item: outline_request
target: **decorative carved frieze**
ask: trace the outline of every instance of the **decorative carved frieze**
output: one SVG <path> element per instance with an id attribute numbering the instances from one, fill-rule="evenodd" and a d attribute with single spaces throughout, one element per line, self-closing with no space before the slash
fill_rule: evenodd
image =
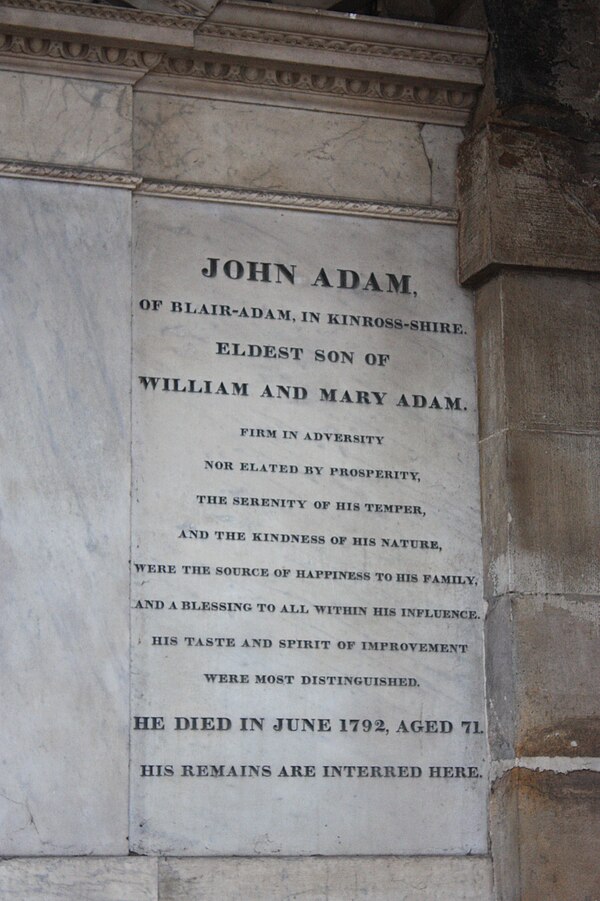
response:
<path id="1" fill-rule="evenodd" d="M 348 199 L 311 195 L 237 189 L 214 186 L 143 179 L 135 191 L 138 193 L 185 199 L 267 206 L 308 211 L 325 212 L 374 218 L 419 221 L 454 225 L 457 221 L 456 211 L 448 208 L 438 208 Z"/>
<path id="2" fill-rule="evenodd" d="M 0 68 L 137 84 L 135 89 L 328 110 L 338 108 L 344 112 L 464 125 L 482 80 L 481 68 L 485 38 L 478 32 L 447 29 L 417 28 L 409 23 L 374 23 L 366 19 L 357 26 L 346 17 L 328 13 L 315 17 L 266 5 L 241 3 L 220 4 L 209 19 L 202 19 L 202 8 L 212 0 L 167 0 L 182 16 L 63 0 L 0 0 Z"/>
<path id="3" fill-rule="evenodd" d="M 199 82 L 247 86 L 272 90 L 358 100 L 381 101 L 385 103 L 456 110 L 468 110 L 474 101 L 475 95 L 473 91 L 434 85 L 366 76 L 304 71 L 270 66 L 250 65 L 191 58 L 163 56 L 153 70 L 154 75 L 180 76 Z"/>
<path id="4" fill-rule="evenodd" d="M 85 65 L 103 65 L 128 69 L 140 70 L 142 74 L 160 61 L 162 55 L 151 51 L 142 51 L 121 47 L 110 47 L 79 41 L 57 40 L 45 37 L 31 37 L 12 34 L 0 34 L 0 58 L 8 56 L 28 58 L 34 60 L 64 61 L 71 64 L 78 63 Z"/>
<path id="5" fill-rule="evenodd" d="M 113 170 L 106 170 L 83 167 L 75 167 L 16 161 L 17 160 L 0 160 L 0 177 L 22 178 L 119 188 L 132 190 L 139 186 L 142 179 L 130 173 Z"/>
<path id="6" fill-rule="evenodd" d="M 199 83 L 248 86 L 273 90 L 370 101 L 453 110 L 469 110 L 474 100 L 474 91 L 382 79 L 375 77 L 318 73 L 268 66 L 258 66 L 208 60 L 187 56 L 170 56 L 155 52 L 89 43 L 10 34 L 0 34 L 0 63 L 5 57 L 73 64 L 101 66 L 138 71 L 140 77 L 151 69 L 156 75 L 183 76 Z"/>

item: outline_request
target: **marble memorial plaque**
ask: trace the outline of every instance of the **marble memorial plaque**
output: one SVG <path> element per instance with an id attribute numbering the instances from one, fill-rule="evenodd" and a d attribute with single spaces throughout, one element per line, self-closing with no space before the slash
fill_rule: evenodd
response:
<path id="1" fill-rule="evenodd" d="M 141 197 L 136 202 L 133 386 L 132 659 L 132 847 L 139 852 L 186 855 L 483 854 L 487 848 L 480 534 L 472 300 L 455 283 L 455 230 L 446 224 L 400 222 Z"/>

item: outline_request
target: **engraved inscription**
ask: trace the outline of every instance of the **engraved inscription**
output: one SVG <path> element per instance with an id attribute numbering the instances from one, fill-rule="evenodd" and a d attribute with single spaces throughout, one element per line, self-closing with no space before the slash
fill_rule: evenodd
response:
<path id="1" fill-rule="evenodd" d="M 409 223 L 359 223 L 315 214 L 212 207 L 209 228 L 206 207 L 144 197 L 139 203 L 133 390 L 132 699 L 132 837 L 139 851 L 186 854 L 323 854 L 482 853 L 485 849 L 485 720 L 483 700 L 481 567 L 471 302 L 454 281 L 453 237 L 447 227 Z"/>

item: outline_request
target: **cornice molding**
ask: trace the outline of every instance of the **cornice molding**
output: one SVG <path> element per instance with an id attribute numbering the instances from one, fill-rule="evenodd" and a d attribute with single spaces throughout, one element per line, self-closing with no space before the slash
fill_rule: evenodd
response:
<path id="1" fill-rule="evenodd" d="M 0 68 L 14 68 L 82 78 L 96 77 L 111 81 L 134 83 L 144 76 L 151 68 L 160 62 L 161 54 L 153 51 L 145 51 L 123 47 L 102 45 L 74 40 L 63 40 L 46 37 L 30 37 L 18 34 L 0 34 Z"/>
<path id="2" fill-rule="evenodd" d="M 486 38 L 479 32 L 365 19 L 358 24 L 344 16 L 328 13 L 317 15 L 260 3 L 221 3 L 209 19 L 171 16 L 63 0 L 0 0 L 0 68 L 135 84 L 136 90 L 341 112 L 464 126 L 482 80 L 481 66 Z M 197 0 L 168 0 L 191 9 Z"/>
<path id="3" fill-rule="evenodd" d="M 107 65 L 113 67 L 133 68 L 145 71 L 160 62 L 161 55 L 152 51 L 145 51 L 113 46 L 109 47 L 91 43 L 84 43 L 80 41 L 56 40 L 51 38 L 31 37 L 13 34 L 0 34 L 0 54 L 23 56 L 39 59 L 62 60 L 71 63 L 77 62 L 82 64 Z"/>
<path id="4" fill-rule="evenodd" d="M 483 57 L 479 54 L 469 54 L 462 51 L 457 51 L 409 46 L 400 46 L 388 43 L 352 39 L 334 38 L 303 33 L 293 33 L 265 28 L 253 28 L 241 25 L 230 25 L 209 22 L 202 25 L 199 34 L 217 39 L 227 39 L 251 43 L 277 44 L 292 48 L 309 49 L 331 52 L 351 54 L 360 57 L 365 56 L 424 62 L 442 63 L 473 68 L 480 71 L 483 65 Z"/>
<path id="5" fill-rule="evenodd" d="M 184 78 L 198 82 L 231 84 L 285 91 L 350 99 L 439 108 L 450 110 L 469 110 L 475 98 L 474 91 L 425 84 L 421 82 L 411 83 L 407 80 L 395 80 L 365 75 L 302 71 L 292 68 L 233 63 L 190 58 L 163 56 L 160 61 L 153 69 L 153 75 L 165 75 Z"/>
<path id="6" fill-rule="evenodd" d="M 20 9 L 65 15 L 70 15 L 107 21 L 121 21 L 135 24 L 152 25 L 190 30 L 190 17 L 182 15 L 171 15 L 160 13 L 154 13 L 121 7 L 105 6 L 81 2 L 69 2 L 69 0 L 0 0 L 0 8 Z"/>
<path id="7" fill-rule="evenodd" d="M 82 78 L 96 78 L 138 84 L 141 90 L 248 100 L 248 91 L 274 104 L 346 109 L 360 114 L 441 121 L 450 124 L 464 124 L 475 99 L 475 92 L 461 85 L 452 87 L 405 78 L 395 79 L 357 73 L 319 72 L 269 64 L 259 65 L 200 58 L 196 55 L 171 55 L 153 50 L 146 50 L 74 40 L 0 33 L 0 68 L 14 68 Z"/>
<path id="8" fill-rule="evenodd" d="M 162 0 L 165 6 L 181 16 L 192 17 L 197 18 L 199 14 L 199 10 L 191 4 L 186 2 L 183 0 Z"/>
<path id="9" fill-rule="evenodd" d="M 0 160 L 0 177 L 17 178 L 125 189 L 138 195 L 155 196 L 164 198 L 256 206 L 382 219 L 430 223 L 455 226 L 457 222 L 457 214 L 454 209 L 429 207 L 345 198 L 337 198 L 315 195 L 253 190 L 142 178 L 134 174 L 115 170 L 92 169 L 87 167 L 66 166 L 11 160 Z"/>

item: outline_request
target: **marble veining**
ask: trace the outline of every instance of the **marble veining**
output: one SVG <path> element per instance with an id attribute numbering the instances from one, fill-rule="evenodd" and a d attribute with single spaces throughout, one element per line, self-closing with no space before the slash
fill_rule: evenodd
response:
<path id="1" fill-rule="evenodd" d="M 3 300 L 0 309 L 3 341 L 2 366 L 3 435 L 2 448 L 1 566 L 6 600 L 1 642 L 3 713 L 3 786 L 0 801 L 1 855 L 120 853 L 127 852 L 128 688 L 129 381 L 130 223 L 128 192 L 18 180 L 1 180 L 3 230 L 2 241 Z"/>
<path id="2" fill-rule="evenodd" d="M 18 72 L 0 71 L 0 117 L 5 124 L 0 137 L 0 155 L 5 158 L 121 169 L 131 169 L 132 94 L 130 86 Z"/>
<path id="3" fill-rule="evenodd" d="M 345 115 L 144 93 L 135 95 L 134 153 L 136 170 L 143 176 L 266 190 L 310 193 L 373 200 L 383 200 L 428 205 L 432 199 L 431 169 L 417 124 Z"/>

